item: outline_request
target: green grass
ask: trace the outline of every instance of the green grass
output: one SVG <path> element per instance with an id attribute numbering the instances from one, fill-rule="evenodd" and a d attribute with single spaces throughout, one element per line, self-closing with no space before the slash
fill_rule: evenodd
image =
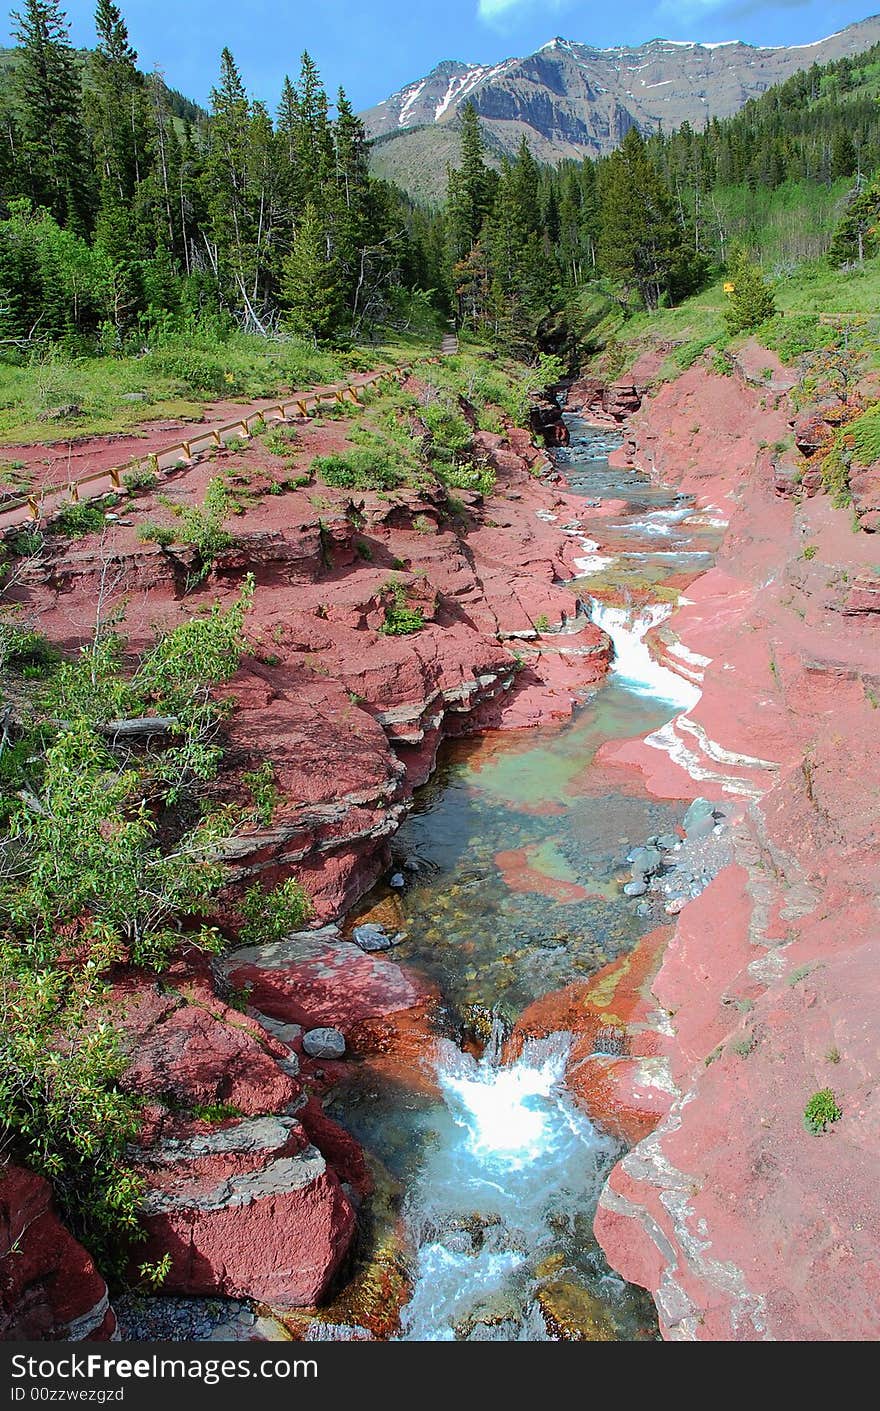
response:
<path id="1" fill-rule="evenodd" d="M 435 352 L 435 340 L 395 333 L 383 341 L 342 352 L 320 349 L 299 340 L 277 342 L 235 332 L 223 339 L 196 332 L 191 336 L 178 336 L 140 358 L 101 357 L 66 359 L 56 352 L 24 366 L 0 360 L 0 444 L 29 444 L 110 433 L 135 432 L 140 425 L 153 420 L 197 418 L 207 402 L 222 398 L 248 403 L 280 393 L 338 381 L 354 372 L 416 360 Z"/>
<path id="2" fill-rule="evenodd" d="M 880 344 L 877 337 L 877 324 L 880 319 L 880 258 L 869 260 L 859 269 L 841 272 L 823 258 L 804 261 L 771 282 L 778 312 L 755 332 L 757 340 L 787 363 L 795 366 L 803 356 L 829 346 L 837 334 L 836 323 L 851 324 L 859 346 L 864 348 L 869 364 L 880 367 Z M 705 354 L 711 356 L 739 343 L 728 337 L 723 317 L 726 302 L 721 279 L 675 308 L 634 312 L 626 319 L 617 306 L 594 328 L 593 337 L 605 350 L 596 357 L 595 371 L 612 379 L 624 376 L 643 351 L 664 341 L 674 345 L 660 371 L 660 380 L 672 380 Z M 596 301 L 596 290 L 588 288 L 581 292 L 581 303 L 586 309 Z"/>
<path id="3" fill-rule="evenodd" d="M 880 458 L 880 404 L 877 404 L 852 421 L 846 428 L 846 434 L 850 437 L 855 459 L 861 465 L 871 465 Z"/>

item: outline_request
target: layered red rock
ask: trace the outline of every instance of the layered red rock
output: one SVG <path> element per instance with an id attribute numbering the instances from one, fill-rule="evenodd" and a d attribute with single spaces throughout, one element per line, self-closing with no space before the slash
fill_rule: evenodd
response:
<path id="1" fill-rule="evenodd" d="M 681 915 L 652 987 L 675 1089 L 670 1111 L 613 1171 L 596 1215 L 595 1230 L 615 1268 L 653 1292 L 664 1336 L 680 1339 L 855 1340 L 878 1336 L 880 1206 L 873 1178 L 880 1142 L 874 1087 L 879 1031 L 869 995 L 877 962 L 878 887 L 875 860 L 880 831 L 880 761 L 875 745 L 878 665 L 873 618 L 876 577 L 869 537 L 852 533 L 851 514 L 825 496 L 780 499 L 763 442 L 772 443 L 792 417 L 784 401 L 746 382 L 694 369 L 650 399 L 630 423 L 629 458 L 721 509 L 731 523 L 715 569 L 687 590 L 688 601 L 666 626 L 700 668 L 705 690 L 697 706 L 653 741 L 610 749 L 605 757 L 639 764 L 652 791 L 672 797 L 691 791 L 743 799 L 733 824 L 735 861 Z M 818 1135 L 804 1129 L 804 1109 L 812 1093 L 831 1087 L 843 1115 Z"/>
<path id="2" fill-rule="evenodd" d="M 278 942 L 237 950 L 223 965 L 232 985 L 247 991 L 252 1005 L 275 1021 L 311 1028 L 326 1027 L 338 1029 L 345 1037 L 347 1048 L 373 1068 L 407 1073 L 418 1087 L 429 1082 L 424 1062 L 430 1048 L 433 1019 L 439 1003 L 438 988 L 391 959 L 388 954 L 364 953 L 354 942 L 341 940 L 337 926 L 328 926 L 317 932 L 297 934 Z M 336 1065 L 324 1060 L 319 1066 L 332 1072 Z"/>
<path id="3" fill-rule="evenodd" d="M 162 1287 L 169 1292 L 243 1296 L 281 1308 L 317 1304 L 326 1294 L 348 1250 L 355 1227 L 355 1212 L 337 1177 L 295 1116 L 268 1115 L 225 1124 L 195 1137 L 161 1139 L 142 1154 L 139 1167 L 150 1183 L 142 1204 L 142 1221 L 149 1238 L 138 1249 L 138 1259 L 170 1257 L 171 1267 Z"/>
<path id="4" fill-rule="evenodd" d="M 113 1337 L 117 1321 L 109 1303 L 107 1286 L 89 1253 L 69 1232 L 56 1212 L 49 1183 L 38 1174 L 9 1163 L 0 1169 L 0 1263 L 3 1273 L 0 1282 L 0 1341 L 60 1341 L 105 1340 Z"/>
<path id="5" fill-rule="evenodd" d="M 511 1052 L 516 1052 L 523 1038 L 568 1031 L 573 1037 L 566 1077 L 568 1087 L 599 1125 L 631 1146 L 649 1134 L 670 1109 L 675 1091 L 670 1067 L 671 1037 L 650 990 L 672 932 L 664 926 L 644 937 L 632 951 L 602 968 L 591 979 L 546 996 L 527 1007 L 520 1016 L 511 1039 Z"/>

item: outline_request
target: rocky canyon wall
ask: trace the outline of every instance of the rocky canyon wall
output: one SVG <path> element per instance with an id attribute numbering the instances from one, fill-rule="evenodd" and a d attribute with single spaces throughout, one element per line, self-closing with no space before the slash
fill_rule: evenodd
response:
<path id="1" fill-rule="evenodd" d="M 669 664 L 703 683 L 697 707 L 645 741 L 606 749 L 607 760 L 638 765 L 655 795 L 734 800 L 733 859 L 699 898 L 686 906 L 641 997 L 639 1052 L 663 1055 L 636 1085 L 636 1097 L 655 1126 L 615 1168 L 600 1201 L 594 1228 L 614 1268 L 653 1292 L 665 1338 L 685 1340 L 874 1340 L 880 1327 L 880 1206 L 875 1177 L 880 1147 L 880 1017 L 875 997 L 880 955 L 877 853 L 880 812 L 878 585 L 876 540 L 814 484 L 794 488 L 779 475 L 772 448 L 790 442 L 794 415 L 786 396 L 789 375 L 778 364 L 756 379 L 745 359 L 732 377 L 695 367 L 648 399 L 628 423 L 624 458 L 695 495 L 706 512 L 729 522 L 715 568 L 691 586 L 655 646 Z M 818 1132 L 804 1127 L 805 1108 L 813 1095 L 830 1088 L 840 1117 Z M 631 1086 L 633 1062 L 619 1062 L 620 1082 Z"/>

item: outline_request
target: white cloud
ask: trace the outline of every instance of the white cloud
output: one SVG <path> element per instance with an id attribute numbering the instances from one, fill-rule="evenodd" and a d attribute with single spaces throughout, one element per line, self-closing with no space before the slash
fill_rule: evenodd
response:
<path id="1" fill-rule="evenodd" d="M 546 11 L 558 12 L 569 7 L 573 0 L 478 0 L 477 13 L 478 18 L 488 24 L 498 27 L 505 27 L 505 21 L 514 18 L 518 12 L 540 8 Z"/>

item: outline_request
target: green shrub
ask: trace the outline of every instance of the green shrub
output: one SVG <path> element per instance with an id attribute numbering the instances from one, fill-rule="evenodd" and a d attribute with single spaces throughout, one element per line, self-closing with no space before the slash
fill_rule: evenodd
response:
<path id="1" fill-rule="evenodd" d="M 153 489 L 159 482 L 160 477 L 154 472 L 144 467 L 134 467 L 122 474 L 122 483 L 125 489 L 131 492 Z"/>
<path id="2" fill-rule="evenodd" d="M 136 538 L 142 542 L 152 542 L 164 547 L 169 547 L 175 543 L 176 535 L 173 529 L 168 526 L 159 525 L 151 521 L 146 521 L 138 526 L 136 530 Z"/>
<path id="3" fill-rule="evenodd" d="M 803 1117 L 803 1124 L 806 1130 L 813 1134 L 821 1134 L 826 1130 L 828 1125 L 839 1120 L 842 1115 L 842 1110 L 838 1105 L 832 1090 L 827 1088 L 813 1094 L 807 1103 Z"/>
<path id="4" fill-rule="evenodd" d="M 365 447 L 313 459 L 311 471 L 320 476 L 326 484 L 334 488 L 373 490 L 387 490 L 396 488 L 401 484 L 403 477 L 395 465 L 391 464 L 387 453 L 381 450 Z"/>
<path id="5" fill-rule="evenodd" d="M 158 350 L 143 360 L 147 370 L 182 384 L 184 389 L 197 394 L 217 396 L 234 394 L 242 389 L 238 374 L 230 370 L 221 362 L 206 352 L 196 349 L 167 348 Z"/>
<path id="6" fill-rule="evenodd" d="M 297 451 L 298 433 L 291 427 L 276 425 L 264 433 L 263 440 L 264 446 L 271 454 L 286 458 L 296 457 Z"/>
<path id="7" fill-rule="evenodd" d="M 57 647 L 38 631 L 9 622 L 0 622 L 0 668 L 10 668 L 23 674 L 27 673 L 31 679 L 39 679 L 48 674 L 61 660 L 61 654 Z"/>
<path id="8" fill-rule="evenodd" d="M 65 504 L 49 525 L 51 530 L 73 539 L 85 537 L 89 534 L 103 530 L 105 526 L 105 511 L 109 502 L 102 500 Z"/>
<path id="9" fill-rule="evenodd" d="M 488 466 L 479 466 L 467 463 L 435 467 L 438 478 L 447 488 L 471 490 L 489 496 L 493 493 L 497 479 L 496 471 Z"/>
<path id="10" fill-rule="evenodd" d="M 259 944 L 279 940 L 286 935 L 299 930 L 312 914 L 311 900 L 304 888 L 295 878 L 290 877 L 270 892 L 266 892 L 260 885 L 255 885 L 248 890 L 239 907 L 246 921 L 241 930 L 241 939 L 247 944 Z"/>
<path id="11" fill-rule="evenodd" d="M 793 364 L 803 357 L 825 347 L 828 340 L 828 328 L 821 324 L 817 315 L 796 315 L 780 313 L 763 322 L 759 330 L 760 342 L 769 349 L 776 352 L 784 363 Z"/>
<path id="12" fill-rule="evenodd" d="M 42 552 L 45 545 L 44 535 L 39 530 L 22 530 L 5 538 L 5 545 L 9 553 L 15 557 L 22 558 L 33 557 Z"/>
<path id="13" fill-rule="evenodd" d="M 5 1019 L 0 1034 L 0 1136 L 7 1153 L 50 1180 L 65 1220 L 106 1271 L 118 1270 L 122 1261 L 120 1239 L 137 1236 L 140 1184 L 131 1167 L 128 1149 L 138 1127 L 140 1102 L 119 1090 L 118 1081 L 126 1066 L 115 1031 L 98 1016 L 95 987 L 56 971 L 24 969 L 9 949 L 0 951 L 0 1008 Z"/>
<path id="14" fill-rule="evenodd" d="M 410 635 L 422 630 L 425 624 L 422 609 L 409 607 L 405 588 L 401 583 L 393 582 L 387 586 L 392 596 L 385 608 L 385 620 L 380 630 L 384 635 Z"/>
<path id="15" fill-rule="evenodd" d="M 467 450 L 472 445 L 473 433 L 461 412 L 449 402 L 439 399 L 428 404 L 422 411 L 422 418 L 427 426 L 432 438 L 432 447 L 436 450 L 445 451 L 455 458 Z"/>
<path id="16" fill-rule="evenodd" d="M 264 828 L 270 826 L 279 795 L 276 787 L 274 765 L 269 761 L 264 761 L 256 770 L 244 773 L 242 779 L 245 786 L 250 792 L 253 798 L 256 816 Z M 276 657 L 272 664 L 278 664 L 279 659 Z"/>
<path id="17" fill-rule="evenodd" d="M 867 466 L 880 459 L 880 404 L 876 404 L 854 419 L 847 428 L 854 454 L 859 464 Z"/>

